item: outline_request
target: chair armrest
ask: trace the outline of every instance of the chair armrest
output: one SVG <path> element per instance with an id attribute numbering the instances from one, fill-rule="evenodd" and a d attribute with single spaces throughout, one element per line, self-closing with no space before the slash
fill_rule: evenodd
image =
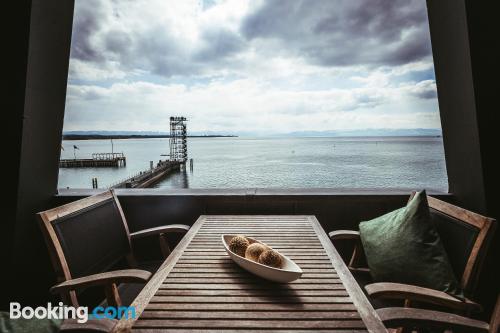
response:
<path id="1" fill-rule="evenodd" d="M 378 315 L 386 327 L 391 328 L 399 327 L 410 328 L 424 328 L 442 330 L 451 330 L 454 332 L 489 333 L 489 327 L 488 323 L 449 313 L 442 312 L 423 309 L 394 307 L 396 308 L 384 308 L 376 310 Z"/>
<path id="2" fill-rule="evenodd" d="M 135 239 L 145 237 L 152 235 L 156 235 L 168 233 L 174 233 L 185 232 L 189 231 L 190 227 L 190 226 L 179 224 L 170 224 L 172 225 L 167 225 L 151 228 L 138 231 L 130 234 L 130 238 Z"/>
<path id="3" fill-rule="evenodd" d="M 358 231 L 350 230 L 335 230 L 328 234 L 332 242 L 339 240 L 348 240 L 353 241 L 354 245 L 353 251 L 350 259 L 347 265 L 350 271 L 354 273 L 362 273 L 364 274 L 369 273 L 369 268 L 365 267 L 360 267 L 360 260 L 364 257 L 364 253 L 361 242 L 360 234 Z"/>
<path id="4" fill-rule="evenodd" d="M 157 235 L 159 239 L 160 244 L 160 248 L 164 258 L 167 258 L 171 252 L 171 250 L 167 240 L 164 234 L 171 233 L 183 233 L 187 232 L 190 228 L 190 226 L 179 224 L 170 224 L 172 225 L 167 225 L 146 229 L 135 232 L 130 234 L 131 240 L 145 237 L 153 235 Z"/>
<path id="5" fill-rule="evenodd" d="M 78 323 L 77 319 L 68 319 L 64 320 L 60 327 L 59 332 L 70 333 L 97 332 L 110 333 L 118 321 L 114 319 L 104 318 L 100 319 L 90 319 L 84 323 Z"/>
<path id="6" fill-rule="evenodd" d="M 147 282 L 153 273 L 144 270 L 134 269 L 127 269 L 125 270 L 117 270 L 108 272 L 100 273 L 78 278 L 67 280 L 52 287 L 50 290 L 53 294 L 66 292 L 82 288 L 91 286 L 106 285 L 114 283 L 131 282 Z"/>
<path id="7" fill-rule="evenodd" d="M 336 230 L 331 232 L 327 235 L 329 236 L 331 240 L 356 240 L 360 239 L 360 235 L 358 231 L 350 230 Z"/>
<path id="8" fill-rule="evenodd" d="M 463 310 L 481 311 L 482 309 L 480 305 L 468 299 L 463 300 L 450 295 L 444 292 L 428 288 L 405 284 L 395 283 L 373 283 L 365 286 L 365 289 L 368 295 L 373 298 L 402 299 L 428 303 L 447 307 L 452 309 Z"/>

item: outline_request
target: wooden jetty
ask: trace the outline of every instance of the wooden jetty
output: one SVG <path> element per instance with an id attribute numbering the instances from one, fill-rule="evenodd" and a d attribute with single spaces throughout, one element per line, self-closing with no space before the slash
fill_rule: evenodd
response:
<path id="1" fill-rule="evenodd" d="M 177 161 L 159 161 L 156 167 L 149 169 L 151 170 L 142 171 L 124 180 L 118 182 L 108 187 L 111 188 L 145 188 L 153 186 L 174 171 L 180 170 L 181 167 L 184 163 Z"/>
<path id="2" fill-rule="evenodd" d="M 59 167 L 64 168 L 77 168 L 100 167 L 122 167 L 126 166 L 126 156 L 122 153 L 93 153 L 91 159 L 61 159 L 59 163 Z"/>

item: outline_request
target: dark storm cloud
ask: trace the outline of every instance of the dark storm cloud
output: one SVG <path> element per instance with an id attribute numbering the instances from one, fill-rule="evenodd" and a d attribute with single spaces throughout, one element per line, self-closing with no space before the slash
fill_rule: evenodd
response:
<path id="1" fill-rule="evenodd" d="M 218 29 L 205 31 L 202 36 L 204 44 L 200 50 L 193 57 L 198 61 L 208 62 L 217 61 L 237 53 L 246 47 L 242 38 L 229 30 L 222 29 Z"/>
<path id="2" fill-rule="evenodd" d="M 152 25 L 139 32 L 130 31 L 131 41 L 126 47 L 126 51 L 119 53 L 119 60 L 122 65 L 130 69 L 135 69 L 148 70 L 155 74 L 166 76 L 190 74 L 192 72 L 196 72 L 197 64 L 188 61 L 189 55 L 184 46 L 160 25 Z"/>
<path id="3" fill-rule="evenodd" d="M 244 67 L 251 68 L 254 64 L 242 62 L 244 58 L 237 56 L 251 49 L 255 50 L 260 58 L 254 61 L 262 63 L 278 55 L 282 57 L 300 57 L 312 64 L 328 67 L 366 65 L 371 67 L 384 66 L 396 66 L 430 58 L 430 43 L 424 0 L 267 0 L 242 19 L 239 31 L 233 31 L 216 22 L 199 27 L 199 39 L 192 44 L 174 31 L 169 20 L 144 18 L 139 15 L 134 16 L 127 4 L 133 4 L 133 1 L 78 0 L 76 4 L 71 57 L 105 73 L 110 69 L 123 73 L 145 72 L 168 77 L 200 75 L 219 70 L 237 70 Z M 213 1 L 206 1 L 207 6 L 214 6 Z M 77 67 L 82 71 L 88 70 L 88 67 Z"/>
<path id="4" fill-rule="evenodd" d="M 77 1 L 74 18 L 72 36 L 71 57 L 79 60 L 91 62 L 100 61 L 105 61 L 100 50 L 93 45 L 92 39 L 106 21 L 107 12 L 101 1 Z"/>
<path id="5" fill-rule="evenodd" d="M 249 39 L 275 40 L 278 48 L 284 48 L 317 64 L 325 66 L 372 65 L 399 65 L 423 59 L 430 55 L 430 43 L 424 0 L 371 0 L 367 1 L 351 0 L 318 0 L 314 1 L 298 0 L 293 2 L 286 0 L 269 0 L 245 19 L 241 27 L 242 34 Z"/>
<path id="6" fill-rule="evenodd" d="M 414 95 L 422 99 L 433 99 L 437 98 L 437 92 L 435 88 L 433 89 L 429 89 L 425 91 L 420 92 Z"/>
<path id="7" fill-rule="evenodd" d="M 104 36 L 104 45 L 106 50 L 110 52 L 114 53 L 118 55 L 120 54 L 124 54 L 129 52 L 132 41 L 131 35 L 123 31 L 117 30 L 111 30 Z"/>
<path id="8" fill-rule="evenodd" d="M 143 34 L 134 38 L 135 44 L 132 50 L 128 52 L 122 53 L 121 60 L 128 64 L 133 64 L 133 67 L 150 69 L 153 73 L 168 77 L 176 75 L 191 75 L 202 74 L 207 67 L 212 68 L 220 68 L 225 64 L 225 60 L 240 51 L 245 47 L 242 38 L 230 31 L 221 28 L 211 29 L 203 32 L 198 46 L 194 50 L 188 49 L 172 36 L 163 31 L 161 27 L 157 27 L 157 29 Z M 151 38 L 144 38 L 144 35 L 155 36 Z"/>
<path id="9" fill-rule="evenodd" d="M 230 57 L 246 47 L 242 37 L 227 29 L 213 25 L 209 29 L 201 31 L 200 41 L 194 47 L 190 47 L 186 41 L 178 36 L 174 36 L 168 25 L 160 20 L 153 22 L 133 22 L 123 21 L 124 16 L 120 12 L 119 3 L 112 4 L 101 0 L 81 0 L 76 2 L 72 47 L 72 58 L 80 60 L 97 68 L 109 69 L 109 63 L 113 62 L 119 65 L 118 69 L 127 72 L 131 72 L 135 70 L 144 71 L 168 77 L 178 75 L 191 75 L 202 74 L 205 69 L 209 67 L 215 68 L 225 65 L 226 58 Z"/>

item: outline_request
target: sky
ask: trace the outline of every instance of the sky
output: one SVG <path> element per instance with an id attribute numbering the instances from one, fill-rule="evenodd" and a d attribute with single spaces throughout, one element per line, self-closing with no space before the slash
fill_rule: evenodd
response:
<path id="1" fill-rule="evenodd" d="M 439 113 L 425 1 L 420 0 L 76 0 L 68 80 L 64 131 L 88 130 L 169 131 L 169 116 L 184 116 L 188 118 L 188 129 L 192 132 L 275 134 L 302 131 L 330 131 L 334 130 L 440 128 Z"/>

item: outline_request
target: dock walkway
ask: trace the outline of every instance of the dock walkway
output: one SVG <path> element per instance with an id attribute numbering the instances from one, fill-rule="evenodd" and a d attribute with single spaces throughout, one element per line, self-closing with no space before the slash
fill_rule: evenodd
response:
<path id="1" fill-rule="evenodd" d="M 123 153 L 93 153 L 91 159 L 61 159 L 59 162 L 59 167 L 64 168 L 77 168 L 100 167 L 122 167 L 126 166 L 126 158 Z"/>
<path id="2" fill-rule="evenodd" d="M 146 171 L 142 171 L 128 178 L 111 185 L 109 188 L 146 188 L 152 186 L 160 181 L 172 172 L 180 169 L 182 163 L 177 161 L 159 161 L 156 167 Z"/>

